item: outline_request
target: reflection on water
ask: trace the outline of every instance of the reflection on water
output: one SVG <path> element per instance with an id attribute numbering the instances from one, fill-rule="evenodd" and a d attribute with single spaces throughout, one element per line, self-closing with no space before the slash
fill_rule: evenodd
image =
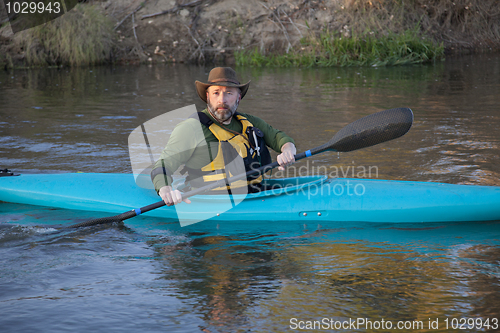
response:
<path id="1" fill-rule="evenodd" d="M 14 331 L 175 332 L 282 332 L 290 329 L 291 318 L 304 321 L 357 319 L 423 322 L 426 326 L 418 332 L 446 332 L 443 320 L 455 318 L 500 318 L 499 282 L 500 228 L 499 222 L 419 225 L 367 224 L 295 225 L 277 226 L 275 232 L 259 232 L 259 221 L 253 222 L 254 231 L 242 230 L 229 234 L 213 225 L 198 224 L 182 229 L 177 222 L 139 216 L 122 224 L 61 232 L 57 227 L 107 215 L 103 213 L 82 212 L 0 203 L 0 297 L 1 325 Z M 499 185 L 499 122 L 500 58 L 496 55 L 452 59 L 434 65 L 385 68 L 275 69 L 239 68 L 242 81 L 252 80 L 250 90 L 240 105 L 241 110 L 261 117 L 294 137 L 300 152 L 328 141 L 339 129 L 361 117 L 387 108 L 410 107 L 415 113 L 415 124 L 408 134 L 397 140 L 347 154 L 326 153 L 298 162 L 293 170 L 301 174 L 321 173 L 361 177 L 491 185 Z M 145 122 L 168 111 L 195 104 L 200 111 L 204 107 L 194 91 L 194 80 L 206 80 L 209 68 L 177 66 L 73 69 L 22 70 L 0 73 L 0 167 L 22 172 L 131 172 L 127 143 L 130 132 Z M 439 319 L 439 329 L 429 329 L 429 320 Z M 476 332 L 480 329 L 468 328 L 460 332 Z M 287 175 L 274 171 L 274 176 Z"/>
<path id="2" fill-rule="evenodd" d="M 499 223 L 490 223 L 475 226 L 465 225 L 398 228 L 361 225 L 352 228 L 328 229 L 300 235 L 273 235 L 258 235 L 250 237 L 206 236 L 181 245 L 156 244 L 158 258 L 165 262 L 161 279 L 176 282 L 181 294 L 197 301 L 192 305 L 203 314 L 209 330 L 223 327 L 227 330 L 283 331 L 291 325 L 291 319 L 307 320 L 368 318 L 374 321 L 383 319 L 395 322 L 407 320 L 426 323 L 424 331 L 435 331 L 428 328 L 429 318 L 442 320 L 462 317 L 493 318 L 499 314 L 498 261 L 498 249 Z M 478 244 L 492 230 L 497 240 L 495 245 Z M 446 332 L 443 321 L 439 331 Z M 434 237 L 425 237 L 430 232 L 434 232 Z M 476 233 L 475 237 L 466 236 L 470 232 Z M 440 242 L 439 238 L 448 237 L 447 241 Z"/>
<path id="3" fill-rule="evenodd" d="M 239 70 L 241 78 L 252 80 L 251 87 L 240 106 L 241 111 L 256 114 L 294 137 L 300 152 L 327 142 L 340 128 L 357 119 L 380 110 L 398 107 L 409 107 L 415 112 L 415 124 L 409 134 L 393 142 L 346 154 L 323 154 L 300 163 L 313 163 L 323 169 L 353 166 L 377 166 L 380 178 L 498 185 L 498 133 L 499 122 L 497 93 L 500 87 L 500 61 L 497 55 L 454 59 L 433 65 L 386 68 L 272 69 L 248 68 Z M 127 137 L 134 128 L 163 113 L 193 104 L 200 110 L 204 107 L 194 91 L 194 79 L 205 80 L 209 69 L 183 66 L 161 67 L 153 67 L 27 70 L 0 73 L 0 142 L 3 148 L 0 152 L 0 164 L 4 167 L 28 172 L 51 171 L 131 172 L 127 149 Z"/>

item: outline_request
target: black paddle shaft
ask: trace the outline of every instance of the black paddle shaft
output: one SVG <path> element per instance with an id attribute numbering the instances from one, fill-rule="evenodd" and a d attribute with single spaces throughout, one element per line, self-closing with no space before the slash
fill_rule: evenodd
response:
<path id="1" fill-rule="evenodd" d="M 407 133 L 411 127 L 413 122 L 413 113 L 411 109 L 407 108 L 395 108 L 372 114 L 357 120 L 338 131 L 330 141 L 322 145 L 307 151 L 295 155 L 295 160 L 300 160 L 326 151 L 347 152 L 371 146 L 398 138 Z M 258 174 L 262 174 L 278 166 L 278 162 L 272 163 L 249 171 L 244 174 L 237 175 L 226 179 L 222 179 L 214 183 L 187 192 L 182 195 L 183 199 L 202 193 L 215 188 L 224 186 L 238 180 L 245 179 L 250 176 Z M 163 200 L 147 206 L 129 211 L 116 216 L 94 219 L 67 227 L 72 228 L 102 224 L 122 221 L 161 207 L 166 205 Z"/>

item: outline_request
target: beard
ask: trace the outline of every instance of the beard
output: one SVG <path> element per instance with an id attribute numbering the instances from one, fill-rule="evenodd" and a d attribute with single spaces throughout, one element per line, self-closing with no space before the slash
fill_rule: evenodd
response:
<path id="1" fill-rule="evenodd" d="M 239 101 L 238 100 L 231 106 L 225 103 L 214 105 L 208 99 L 207 106 L 209 111 L 215 119 L 222 123 L 230 119 L 235 113 L 239 105 Z M 219 108 L 223 108 L 224 109 L 219 109 Z"/>

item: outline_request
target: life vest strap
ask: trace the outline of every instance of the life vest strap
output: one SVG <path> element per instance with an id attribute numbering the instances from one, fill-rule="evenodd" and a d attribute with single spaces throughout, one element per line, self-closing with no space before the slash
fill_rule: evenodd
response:
<path id="1" fill-rule="evenodd" d="M 214 123 L 212 119 L 209 116 L 202 112 L 195 112 L 197 113 L 193 113 L 189 118 L 197 119 L 198 120 L 204 125 L 208 128 Z"/>

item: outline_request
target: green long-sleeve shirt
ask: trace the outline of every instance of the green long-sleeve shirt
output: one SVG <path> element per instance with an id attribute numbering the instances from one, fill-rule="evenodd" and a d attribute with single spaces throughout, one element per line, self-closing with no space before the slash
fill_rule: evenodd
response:
<path id="1" fill-rule="evenodd" d="M 159 159 L 155 164 L 153 169 L 165 167 L 164 168 L 173 174 L 182 164 L 193 169 L 199 169 L 208 164 L 216 157 L 218 149 L 218 140 L 212 132 L 205 126 L 200 123 L 198 119 L 190 118 L 176 125 L 173 131 L 166 146 L 162 152 Z M 256 127 L 260 129 L 264 134 L 264 139 L 267 145 L 278 153 L 281 152 L 281 147 L 288 142 L 294 143 L 294 140 L 283 132 L 274 128 L 258 117 L 242 113 L 240 114 L 246 118 Z M 172 178 L 169 176 L 165 177 L 162 173 L 154 177 L 153 182 L 157 192 L 161 187 L 172 184 Z M 243 128 L 241 123 L 233 117 L 230 124 L 224 126 L 229 129 L 241 133 Z M 216 123 L 215 119 L 211 116 L 207 109 L 202 111 L 206 114 Z"/>

